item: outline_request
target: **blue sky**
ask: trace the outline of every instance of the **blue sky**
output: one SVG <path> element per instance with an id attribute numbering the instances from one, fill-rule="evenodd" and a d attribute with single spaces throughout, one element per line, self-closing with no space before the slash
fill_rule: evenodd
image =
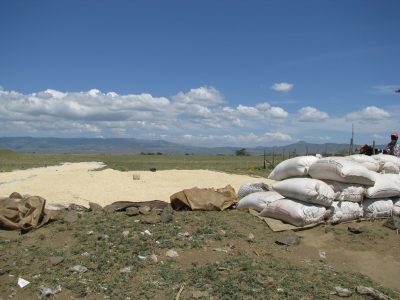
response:
<path id="1" fill-rule="evenodd" d="M 5 0 L 0 2 L 0 136 L 111 137 L 127 137 L 165 140 L 188 144 L 208 146 L 267 146 L 288 144 L 302 140 L 318 143 L 349 141 L 354 123 L 356 143 L 387 143 L 391 131 L 400 130 L 400 93 L 394 93 L 400 86 L 400 1 L 323 1 L 219 1 L 213 0 L 187 1 L 106 1 L 102 0 L 34 1 Z"/>

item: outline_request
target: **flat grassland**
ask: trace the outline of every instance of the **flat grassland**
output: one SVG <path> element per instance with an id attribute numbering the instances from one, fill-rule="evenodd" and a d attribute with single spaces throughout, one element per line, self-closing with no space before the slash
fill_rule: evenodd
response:
<path id="1" fill-rule="evenodd" d="M 354 223 L 350 225 L 362 229 L 362 234 L 353 234 L 348 231 L 349 224 L 323 225 L 296 233 L 302 238 L 298 246 L 284 246 L 274 243 L 280 233 L 272 232 L 264 222 L 244 211 L 228 210 L 221 212 L 174 211 L 172 222 L 148 224 L 144 221 L 149 215 L 128 216 L 123 212 L 108 213 L 102 212 L 81 212 L 76 222 L 57 221 L 23 235 L 16 231 L 0 230 L 0 294 L 1 298 L 28 299 L 37 299 L 40 285 L 53 289 L 60 284 L 62 290 L 54 299 L 69 299 L 79 297 L 86 299 L 265 299 L 338 299 L 332 293 L 337 285 L 353 292 L 351 299 L 370 299 L 355 292 L 356 287 L 360 285 L 372 287 L 395 299 L 399 299 L 400 257 L 400 239 L 396 232 L 382 226 L 384 221 Z M 207 169 L 233 173 L 266 176 L 270 169 L 263 170 L 263 157 L 215 156 L 211 157 L 148 155 L 74 155 L 20 154 L 3 151 L 0 155 L 0 171 L 6 171 L 52 165 L 63 162 L 104 161 L 108 167 L 120 170 L 147 170 L 154 167 L 158 170 L 179 169 Z M 31 282 L 27 287 L 21 289 L 16 286 L 19 276 Z M 88 270 L 80 274 L 71 272 L 70 268 L 77 265 L 85 266 Z M 173 249 L 179 254 L 176 258 L 167 258 L 166 252 Z M 147 229 L 152 235 L 143 234 Z M 320 253 L 325 253 L 325 258 L 321 258 Z M 249 239 L 250 232 L 255 239 Z"/>

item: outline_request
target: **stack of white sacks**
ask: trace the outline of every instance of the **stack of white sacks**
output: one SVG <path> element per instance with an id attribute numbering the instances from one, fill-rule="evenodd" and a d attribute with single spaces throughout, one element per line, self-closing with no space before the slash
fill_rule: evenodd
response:
<path id="1" fill-rule="evenodd" d="M 326 220 L 334 224 L 363 218 L 373 218 L 388 217 L 393 214 L 400 215 L 400 159 L 394 156 L 382 155 L 369 156 L 358 154 L 345 157 L 333 157 L 319 158 L 315 156 L 301 156 L 286 160 L 277 165 L 268 178 L 278 181 L 270 186 L 264 183 L 254 184 L 244 184 L 239 190 L 238 194 L 239 198 L 238 209 L 253 209 L 260 212 L 260 216 L 270 217 L 281 220 L 296 226 L 303 226 L 322 222 Z"/>

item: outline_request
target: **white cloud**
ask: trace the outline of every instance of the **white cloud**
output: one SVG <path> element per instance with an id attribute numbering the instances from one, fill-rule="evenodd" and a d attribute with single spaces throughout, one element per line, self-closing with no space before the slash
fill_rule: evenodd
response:
<path id="1" fill-rule="evenodd" d="M 173 102 L 184 104 L 198 104 L 204 106 L 213 106 L 218 105 L 224 103 L 224 98 L 222 94 L 218 90 L 213 87 L 199 87 L 201 88 L 192 89 L 186 93 L 180 92 L 176 95 L 171 98 L 175 101 Z"/>
<path id="2" fill-rule="evenodd" d="M 359 111 L 353 112 L 346 115 L 346 120 L 351 121 L 365 121 L 363 122 L 373 121 L 386 120 L 384 119 L 390 118 L 390 114 L 384 110 L 380 108 L 373 106 L 369 106 Z"/>
<path id="3" fill-rule="evenodd" d="M 294 85 L 289 83 L 283 82 L 279 83 L 274 83 L 270 88 L 278 92 L 288 92 L 292 90 L 294 86 Z"/>
<path id="4" fill-rule="evenodd" d="M 302 108 L 298 111 L 299 117 L 299 121 L 304 122 L 318 122 L 329 118 L 329 116 L 327 113 L 320 111 L 313 107 L 308 106 Z"/>

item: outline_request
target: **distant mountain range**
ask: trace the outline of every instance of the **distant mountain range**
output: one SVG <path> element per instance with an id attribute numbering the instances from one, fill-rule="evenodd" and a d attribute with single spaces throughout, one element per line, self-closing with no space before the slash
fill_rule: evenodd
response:
<path id="1" fill-rule="evenodd" d="M 343 144 L 330 143 L 322 144 L 314 144 L 301 141 L 296 143 L 284 146 L 268 147 L 216 147 L 212 148 L 208 147 L 199 147 L 191 146 L 159 140 L 147 140 L 128 138 L 110 138 L 106 139 L 98 138 L 43 138 L 21 137 L 2 137 L 0 140 L 0 149 L 7 149 L 22 152 L 61 153 L 104 153 L 127 154 L 153 153 L 183 155 L 187 154 L 192 155 L 235 155 L 236 151 L 243 148 L 251 155 L 263 155 L 264 151 L 268 155 L 274 153 L 277 155 L 299 155 L 320 153 L 323 154 L 331 154 L 348 153 L 349 149 L 349 144 Z M 377 146 L 377 148 L 382 148 L 385 146 Z"/>

